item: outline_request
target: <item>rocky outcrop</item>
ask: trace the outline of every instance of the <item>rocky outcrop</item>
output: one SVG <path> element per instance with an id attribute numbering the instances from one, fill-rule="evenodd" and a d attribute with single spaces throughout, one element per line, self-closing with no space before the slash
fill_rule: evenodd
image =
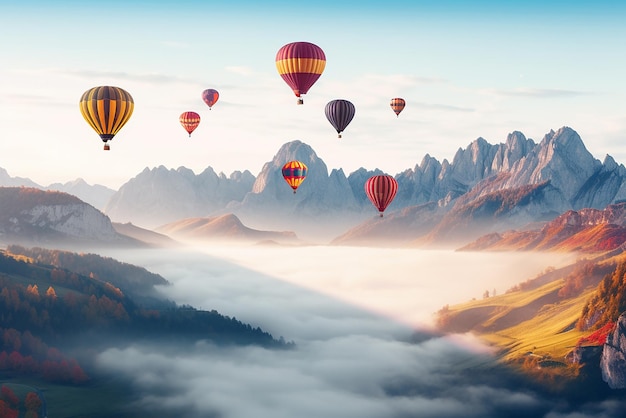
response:
<path id="1" fill-rule="evenodd" d="M 602 351 L 602 347 L 596 346 L 578 346 L 573 349 L 565 356 L 565 360 L 571 363 L 576 364 L 580 364 L 595 363 L 597 366 L 598 358 Z"/>
<path id="2" fill-rule="evenodd" d="M 600 365 L 603 380 L 613 389 L 626 389 L 626 313 L 622 313 L 620 316 L 612 333 L 609 334 L 603 348 Z"/>
<path id="3" fill-rule="evenodd" d="M 79 237 L 83 239 L 108 241 L 116 239 L 119 236 L 111 224 L 110 220 L 100 212 L 89 205 L 82 203 L 75 204 L 55 205 L 38 205 L 30 209 L 22 211 L 19 217 L 12 217 L 11 221 L 18 229 L 20 223 L 25 222 L 30 226 L 34 226 L 39 228 L 58 232 L 68 236 Z"/>
<path id="4" fill-rule="evenodd" d="M 111 223 L 109 218 L 92 206 L 69 194 L 53 191 L 45 191 L 34 188 L 18 187 L 20 188 L 0 188 L 0 241 L 7 243 L 25 243 L 44 246 L 77 243 L 101 245 L 120 244 L 137 245 L 137 241 L 116 232 Z"/>

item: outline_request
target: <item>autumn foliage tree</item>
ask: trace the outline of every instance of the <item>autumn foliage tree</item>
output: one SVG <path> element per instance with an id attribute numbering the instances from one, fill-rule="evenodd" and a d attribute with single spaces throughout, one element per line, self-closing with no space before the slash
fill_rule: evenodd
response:
<path id="1" fill-rule="evenodd" d="M 21 333 L 15 329 L 1 330 L 3 335 L 10 336 L 3 339 L 15 348 L 15 340 L 25 341 L 24 345 L 20 344 L 22 351 L 8 351 L 3 344 L 0 348 L 4 348 L 0 353 L 0 370 L 10 370 L 24 374 L 34 374 L 42 376 L 46 380 L 57 382 L 79 384 L 89 380 L 89 376 L 85 373 L 76 360 L 67 358 L 57 349 L 53 347 L 49 347 L 39 339 L 35 337 L 28 331 Z"/>
<path id="2" fill-rule="evenodd" d="M 7 386 L 3 385 L 0 389 L 0 417 L 17 418 L 19 414 L 18 408 L 19 404 L 19 399 L 13 390 Z"/>
<path id="3" fill-rule="evenodd" d="M 606 275 L 599 284 L 595 293 L 586 304 L 583 309 L 581 316 L 577 324 L 577 329 L 584 330 L 599 328 L 610 322 L 616 322 L 622 312 L 626 311 L 626 262 L 622 262 L 616 266 L 612 273 Z"/>
<path id="4" fill-rule="evenodd" d="M 41 409 L 43 402 L 35 392 L 28 392 L 25 398 L 24 404 L 26 409 L 26 413 L 25 417 L 30 417 L 35 418 L 39 417 L 37 412 Z"/>

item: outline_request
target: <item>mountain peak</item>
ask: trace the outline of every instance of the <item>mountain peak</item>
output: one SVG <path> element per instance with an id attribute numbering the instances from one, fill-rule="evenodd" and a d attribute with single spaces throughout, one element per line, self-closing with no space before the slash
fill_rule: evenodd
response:
<path id="1" fill-rule="evenodd" d="M 518 131 L 514 131 L 509 133 L 507 137 L 505 145 L 508 149 L 512 151 L 520 148 L 525 146 L 527 139 L 524 134 Z"/>
<path id="2" fill-rule="evenodd" d="M 555 150 L 559 150 L 566 153 L 574 153 L 587 152 L 587 151 L 582 140 L 576 131 L 568 127 L 561 127 L 557 132 L 552 131 L 545 137 L 547 141 L 552 143 Z"/>
<path id="3" fill-rule="evenodd" d="M 279 150 L 274 159 L 274 161 L 280 165 L 281 168 L 287 161 L 297 160 L 306 164 L 319 162 L 321 161 L 311 146 L 299 140 L 294 140 L 283 145 Z"/>
<path id="4" fill-rule="evenodd" d="M 275 188 L 273 185 L 280 185 L 281 189 L 285 188 L 284 181 L 280 170 L 286 162 L 295 160 L 303 162 L 308 168 L 307 178 L 303 185 L 313 182 L 317 179 L 323 177 L 328 177 L 328 170 L 326 165 L 309 145 L 299 140 L 296 140 L 283 144 L 272 160 L 264 165 L 253 186 L 252 193 L 261 193 L 269 187 Z M 271 194 L 277 197 L 285 195 L 277 189 Z M 301 190 L 305 193 L 307 188 L 303 187 Z"/>

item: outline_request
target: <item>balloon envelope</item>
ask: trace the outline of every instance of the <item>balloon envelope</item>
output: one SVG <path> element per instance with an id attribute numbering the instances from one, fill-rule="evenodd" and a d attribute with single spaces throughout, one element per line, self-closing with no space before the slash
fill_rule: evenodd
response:
<path id="1" fill-rule="evenodd" d="M 132 96 L 126 91 L 118 87 L 110 86 L 98 86 L 87 90 L 82 96 L 79 103 L 79 107 L 82 115 L 87 122 L 99 135 L 103 142 L 105 142 L 105 150 L 109 149 L 107 142 L 113 138 L 126 123 L 130 118 L 134 109 L 134 102 Z"/>
<path id="2" fill-rule="evenodd" d="M 381 218 L 383 213 L 386 208 L 393 200 L 397 192 L 398 186 L 397 181 L 392 176 L 386 175 L 377 175 L 369 178 L 366 182 L 364 187 L 367 196 L 375 207 L 379 210 Z"/>
<path id="3" fill-rule="evenodd" d="M 401 98 L 392 98 L 390 102 L 390 106 L 397 116 L 400 114 L 400 113 L 404 108 L 406 104 L 405 100 Z"/>
<path id="4" fill-rule="evenodd" d="M 326 62 L 326 58 L 322 49 L 316 45 L 308 42 L 295 42 L 282 46 L 276 54 L 275 62 L 278 72 L 282 78 L 290 87 L 299 99 L 297 104 L 302 104 L 301 95 L 306 94 L 310 88 L 319 78 L 324 70 Z"/>
<path id="5" fill-rule="evenodd" d="M 282 166 L 282 174 L 285 180 L 293 190 L 295 194 L 297 189 L 304 180 L 307 174 L 308 170 L 307 166 L 303 163 L 299 161 L 291 161 Z"/>
<path id="6" fill-rule="evenodd" d="M 338 138 L 342 138 L 341 134 L 352 120 L 355 114 L 355 107 L 349 100 L 337 99 L 329 102 L 325 108 L 325 114 L 330 123 L 336 130 L 338 134 Z"/>
<path id="7" fill-rule="evenodd" d="M 179 118 L 179 120 L 184 129 L 188 132 L 190 138 L 192 132 L 197 128 L 200 122 L 200 115 L 197 113 L 192 111 L 188 111 L 182 113 Z"/>
<path id="8" fill-rule="evenodd" d="M 217 90 L 213 89 L 207 89 L 203 91 L 202 96 L 203 101 L 209 106 L 209 109 L 217 102 L 219 98 L 219 94 Z"/>

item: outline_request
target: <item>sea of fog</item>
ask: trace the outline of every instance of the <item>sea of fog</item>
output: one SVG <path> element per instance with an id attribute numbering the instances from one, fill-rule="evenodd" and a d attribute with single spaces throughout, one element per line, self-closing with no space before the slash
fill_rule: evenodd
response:
<path id="1" fill-rule="evenodd" d="M 161 289 L 168 299 L 202 309 L 212 309 L 296 343 L 293 350 L 270 350 L 258 347 L 217 347 L 205 341 L 179 350 L 157 346 L 135 345 L 122 349 L 109 349 L 99 356 L 100 367 L 129 376 L 140 395 L 141 404 L 170 416 L 237 418 L 252 416 L 256 418 L 330 417 L 345 418 L 465 417 L 613 417 L 626 405 L 620 402 L 571 404 L 516 386 L 515 380 L 492 374 L 493 356 L 491 350 L 470 335 L 438 336 L 427 331 L 433 325 L 433 313 L 445 305 L 483 297 L 484 291 L 503 293 L 512 286 L 533 277 L 549 267 L 558 267 L 573 261 L 571 256 L 552 254 L 508 253 L 473 253 L 453 251 L 322 246 L 297 247 L 220 245 L 180 249 L 109 252 L 104 255 L 142 266 L 164 277 L 173 284 Z"/>

